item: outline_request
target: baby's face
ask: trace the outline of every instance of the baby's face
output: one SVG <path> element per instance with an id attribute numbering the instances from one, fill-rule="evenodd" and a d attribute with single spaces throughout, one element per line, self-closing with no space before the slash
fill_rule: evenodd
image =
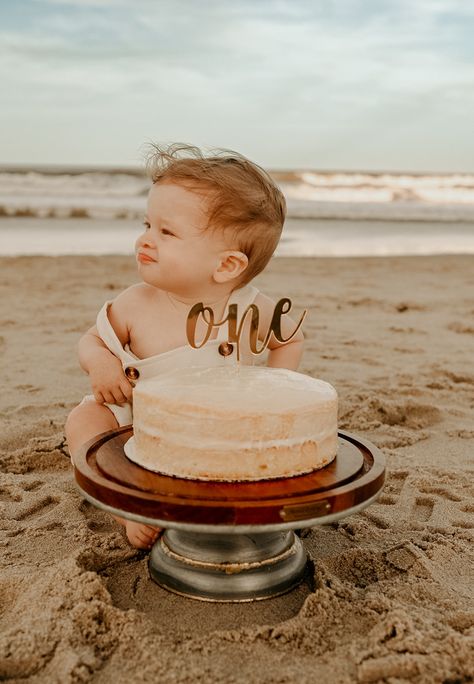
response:
<path id="1" fill-rule="evenodd" d="M 144 231 L 136 241 L 135 249 L 139 272 L 145 282 L 178 295 L 189 296 L 209 286 L 213 281 L 212 276 L 220 261 L 220 256 L 228 247 L 224 241 L 224 236 L 216 231 L 203 231 L 207 223 L 207 197 L 190 191 L 183 186 L 169 183 L 158 183 L 153 185 L 149 193 Z"/>

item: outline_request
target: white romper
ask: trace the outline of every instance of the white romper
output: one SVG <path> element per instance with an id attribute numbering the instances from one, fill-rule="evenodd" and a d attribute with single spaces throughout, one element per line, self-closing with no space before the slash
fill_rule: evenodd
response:
<path id="1" fill-rule="evenodd" d="M 219 345 L 228 340 L 228 328 L 226 323 L 219 327 L 217 338 L 209 341 L 201 348 L 195 349 L 188 344 L 166 352 L 142 359 L 140 359 L 131 352 L 128 345 L 123 347 L 114 330 L 108 318 L 108 311 L 111 301 L 107 301 L 98 314 L 96 324 L 99 336 L 110 351 L 121 360 L 124 372 L 130 374 L 130 369 L 135 369 L 138 375 L 135 385 L 144 379 L 148 379 L 181 367 L 200 366 L 210 367 L 237 363 L 236 351 L 227 357 L 219 353 Z M 238 304 L 238 313 L 240 318 L 248 306 L 254 301 L 258 291 L 255 287 L 247 285 L 232 292 L 226 306 L 233 304 Z M 133 419 L 131 402 L 122 405 L 105 403 L 108 408 L 112 411 L 120 426 L 131 424 Z M 86 395 L 81 403 L 95 401 L 94 395 Z"/>

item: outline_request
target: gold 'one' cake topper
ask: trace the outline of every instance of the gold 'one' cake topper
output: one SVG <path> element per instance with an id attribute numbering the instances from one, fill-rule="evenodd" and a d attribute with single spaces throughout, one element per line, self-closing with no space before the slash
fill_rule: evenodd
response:
<path id="1" fill-rule="evenodd" d="M 259 355 L 267 348 L 273 333 L 277 341 L 281 343 L 287 343 L 295 336 L 301 327 L 308 310 L 304 310 L 294 330 L 288 337 L 284 338 L 281 329 L 281 318 L 291 310 L 293 304 L 289 298 L 282 298 L 276 303 L 268 330 L 262 340 L 261 346 L 259 346 L 259 329 L 260 313 L 257 305 L 252 303 L 247 308 L 238 322 L 238 309 L 237 304 L 229 304 L 227 317 L 216 323 L 212 307 L 204 306 L 202 302 L 195 304 L 191 309 L 188 315 L 186 329 L 189 344 L 196 349 L 203 347 L 209 339 L 213 329 L 228 323 L 228 342 L 220 345 L 219 352 L 225 357 L 233 352 L 233 344 L 236 344 L 238 362 L 240 358 L 240 345 L 244 324 L 247 317 L 251 313 L 249 337 L 249 344 L 251 352 L 255 355 Z M 200 343 L 196 343 L 196 328 L 200 315 L 207 326 L 207 330 L 203 339 Z"/>

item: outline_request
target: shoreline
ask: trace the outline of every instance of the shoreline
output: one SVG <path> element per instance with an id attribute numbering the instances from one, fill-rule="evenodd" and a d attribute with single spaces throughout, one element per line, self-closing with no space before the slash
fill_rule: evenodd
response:
<path id="1" fill-rule="evenodd" d="M 333 258 L 453 255 L 474 254 L 474 222 L 408 221 L 385 221 L 368 219 L 360 220 L 287 218 L 276 253 L 276 257 L 329 257 Z M 0 222 L 0 256 L 78 256 L 99 255 L 116 256 L 133 254 L 133 245 L 141 230 L 140 220 L 68 219 L 2 218 Z"/>
<path id="2" fill-rule="evenodd" d="M 474 435 L 470 410 L 474 380 L 472 361 L 474 298 L 474 255 L 441 256 L 276 258 L 254 283 L 272 298 L 291 297 L 295 315 L 307 307 L 305 356 L 299 370 L 332 383 L 340 395 L 339 427 L 369 439 L 386 454 L 388 478 L 380 499 L 360 514 L 303 532 L 302 541 L 313 566 L 309 578 L 294 591 L 274 599 L 248 604 L 205 604 L 168 593 L 148 580 L 147 554 L 130 548 L 119 525 L 81 498 L 73 482 L 63 431 L 66 414 L 89 391 L 87 378 L 78 366 L 75 347 L 79 338 L 92 323 L 103 302 L 138 280 L 133 256 L 0 257 L 0 348 L 5 389 L 0 399 L 1 530 L 0 678 L 37 682 L 61 681 L 126 682 L 246 681 L 252 684 L 278 681 L 417 682 L 469 681 L 474 675 L 472 652 L 473 590 L 468 571 L 473 563 L 472 454 Z"/>

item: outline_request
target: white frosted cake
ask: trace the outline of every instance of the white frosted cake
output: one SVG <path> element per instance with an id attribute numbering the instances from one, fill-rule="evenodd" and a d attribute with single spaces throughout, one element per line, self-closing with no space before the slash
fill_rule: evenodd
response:
<path id="1" fill-rule="evenodd" d="M 147 469 L 169 475 L 200 480 L 244 481 L 294 476 L 323 467 L 335 458 L 337 447 L 337 393 L 329 383 L 289 370 L 254 366 L 222 367 L 209 368 L 184 368 L 157 378 L 141 381 L 133 391 L 133 416 L 134 436 L 126 445 L 125 452 L 130 459 Z"/>

